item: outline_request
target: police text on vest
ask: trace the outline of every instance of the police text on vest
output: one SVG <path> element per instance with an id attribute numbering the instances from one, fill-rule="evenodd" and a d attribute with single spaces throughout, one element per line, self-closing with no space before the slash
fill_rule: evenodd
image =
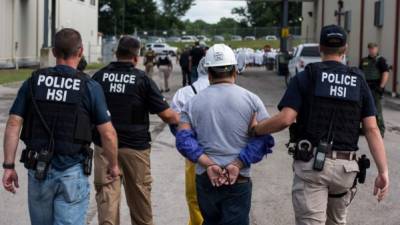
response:
<path id="1" fill-rule="evenodd" d="M 60 77 L 55 76 L 51 76 L 39 75 L 37 83 L 38 87 L 44 85 L 47 89 L 46 100 L 53 101 L 66 102 L 69 89 L 70 90 L 78 91 L 80 90 L 81 80 L 79 79 Z"/>
<path id="2" fill-rule="evenodd" d="M 125 93 L 126 85 L 127 84 L 135 84 L 136 78 L 136 76 L 131 74 L 108 73 L 104 73 L 103 76 L 103 82 L 109 82 L 110 86 L 109 87 L 109 92 L 112 93 Z"/>
<path id="3" fill-rule="evenodd" d="M 356 87 L 357 85 L 357 78 L 358 77 L 344 74 L 338 74 L 332 73 L 322 72 L 321 81 L 323 83 L 328 83 L 330 88 L 329 95 L 333 97 L 341 97 L 346 98 L 347 96 L 347 88 L 350 87 Z"/>

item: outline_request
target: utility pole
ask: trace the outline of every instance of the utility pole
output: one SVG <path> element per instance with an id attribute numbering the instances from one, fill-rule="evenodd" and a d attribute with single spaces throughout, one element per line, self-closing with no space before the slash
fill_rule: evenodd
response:
<path id="1" fill-rule="evenodd" d="M 281 25 L 282 23 L 281 30 L 280 51 L 283 52 L 289 51 L 288 50 L 288 39 L 289 33 L 288 20 L 289 14 L 288 16 L 289 6 L 289 0 L 282 0 L 282 18 Z"/>
<path id="2" fill-rule="evenodd" d="M 335 16 L 339 17 L 338 18 L 337 20 L 338 22 L 338 26 L 341 26 L 341 17 L 346 14 L 341 10 L 343 10 L 344 4 L 343 0 L 338 0 L 338 10 L 335 11 Z"/>
<path id="3" fill-rule="evenodd" d="M 44 18 L 43 23 L 44 21 L 43 32 L 43 48 L 45 48 L 49 47 L 48 44 L 48 36 L 49 26 L 48 22 L 49 16 L 49 0 L 44 0 Z"/>

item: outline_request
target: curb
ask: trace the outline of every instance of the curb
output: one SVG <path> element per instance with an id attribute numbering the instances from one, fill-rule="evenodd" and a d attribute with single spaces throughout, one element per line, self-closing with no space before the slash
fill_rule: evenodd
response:
<path id="1" fill-rule="evenodd" d="M 399 99 L 389 98 L 385 98 L 384 101 L 384 106 L 395 110 L 399 110 L 400 112 L 400 101 Z"/>

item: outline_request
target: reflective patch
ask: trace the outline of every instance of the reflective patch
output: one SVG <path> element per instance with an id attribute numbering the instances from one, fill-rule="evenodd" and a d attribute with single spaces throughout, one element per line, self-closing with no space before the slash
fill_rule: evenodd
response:
<path id="1" fill-rule="evenodd" d="M 350 101 L 359 101 L 360 97 L 360 85 L 361 87 L 360 78 L 356 75 L 352 75 L 340 73 L 325 72 L 321 72 L 318 77 L 316 81 L 315 95 L 321 97 L 326 97 L 345 100 Z"/>

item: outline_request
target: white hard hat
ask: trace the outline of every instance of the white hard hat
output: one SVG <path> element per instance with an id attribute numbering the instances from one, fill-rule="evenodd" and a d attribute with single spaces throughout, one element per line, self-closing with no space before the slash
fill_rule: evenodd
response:
<path id="1" fill-rule="evenodd" d="M 208 49 L 206 54 L 205 59 L 204 67 L 216 67 L 233 65 L 237 65 L 237 63 L 235 55 L 232 49 L 228 46 L 224 44 L 215 44 L 210 48 Z"/>

